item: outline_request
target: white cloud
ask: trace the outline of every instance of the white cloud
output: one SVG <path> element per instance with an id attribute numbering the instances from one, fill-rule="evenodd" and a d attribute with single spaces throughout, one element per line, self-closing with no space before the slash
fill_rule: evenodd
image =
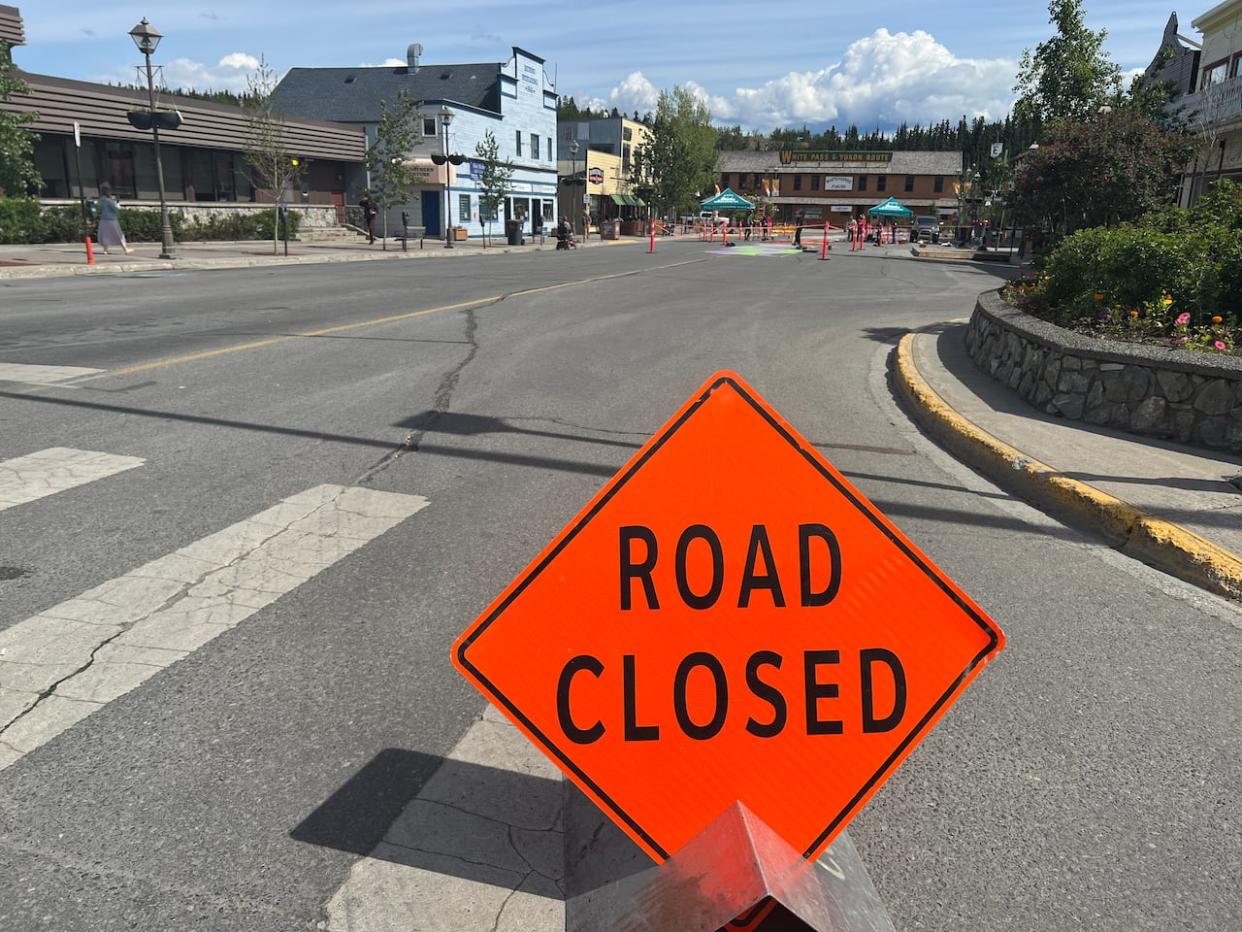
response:
<path id="1" fill-rule="evenodd" d="M 925 31 L 894 33 L 882 28 L 850 44 L 841 61 L 812 72 L 792 72 L 753 88 L 737 88 L 730 96 L 713 94 L 692 80 L 682 85 L 708 104 L 717 122 L 738 123 L 753 129 L 832 123 L 890 127 L 903 121 L 924 123 L 967 116 L 1001 117 L 1010 110 L 1017 63 L 1005 58 L 983 59 L 959 58 Z M 608 105 L 629 111 L 654 109 L 658 91 L 640 72 L 632 73 L 609 93 Z"/>
<path id="2" fill-rule="evenodd" d="M 242 52 L 233 52 L 226 55 L 214 66 L 183 57 L 175 58 L 163 63 L 163 84 L 170 89 L 193 89 L 202 91 L 225 90 L 240 92 L 247 90 L 247 78 L 259 65 L 259 59 L 251 54 Z M 140 83 L 134 69 L 130 68 L 102 76 L 101 80 L 129 84 Z"/>
<path id="3" fill-rule="evenodd" d="M 400 67 L 407 66 L 408 62 L 403 58 L 390 57 L 377 64 L 373 63 L 362 63 L 357 67 Z"/>

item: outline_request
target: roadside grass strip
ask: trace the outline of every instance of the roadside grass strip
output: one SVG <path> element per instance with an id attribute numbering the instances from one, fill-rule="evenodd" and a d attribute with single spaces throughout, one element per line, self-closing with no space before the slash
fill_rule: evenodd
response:
<path id="1" fill-rule="evenodd" d="M 913 354 L 914 332 L 903 335 L 890 360 L 895 386 L 919 425 L 937 442 L 998 485 L 1069 524 L 1103 537 L 1115 549 L 1173 576 L 1229 599 L 1242 602 L 1242 557 L 1177 524 L 1148 513 L 1090 485 L 1068 477 L 1048 465 L 999 440 L 958 413 L 930 386 L 918 371 Z"/>
<path id="2" fill-rule="evenodd" d="M 57 447 L 6 460 L 0 461 L 0 511 L 27 503 L 144 465 L 145 460 L 137 457 L 116 455 L 94 451 Z"/>
<path id="3" fill-rule="evenodd" d="M 428 505 L 422 496 L 324 484 L 286 499 L 275 506 L 0 631 L 0 771 L 9 766 L 109 703 L 235 626 Z"/>

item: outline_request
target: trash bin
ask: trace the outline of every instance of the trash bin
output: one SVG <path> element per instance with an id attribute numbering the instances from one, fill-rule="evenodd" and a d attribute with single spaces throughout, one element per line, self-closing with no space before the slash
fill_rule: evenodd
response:
<path id="1" fill-rule="evenodd" d="M 521 222 L 515 219 L 506 220 L 505 226 L 507 241 L 508 245 L 517 246 L 522 244 L 522 226 Z"/>

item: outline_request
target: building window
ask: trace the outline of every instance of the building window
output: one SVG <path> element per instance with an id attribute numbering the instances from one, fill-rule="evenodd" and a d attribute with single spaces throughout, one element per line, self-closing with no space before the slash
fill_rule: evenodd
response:
<path id="1" fill-rule="evenodd" d="M 132 142 L 106 141 L 104 145 L 103 170 L 100 174 L 110 185 L 115 196 L 124 198 L 135 199 L 137 195 L 135 180 L 134 148 Z"/>
<path id="2" fill-rule="evenodd" d="M 802 174 L 795 174 L 793 177 L 793 190 L 800 191 L 802 187 Z"/>
<path id="3" fill-rule="evenodd" d="M 554 220 L 554 200 L 546 199 L 542 201 L 543 220 L 550 222 Z"/>
<path id="4" fill-rule="evenodd" d="M 868 187 L 868 176 L 864 175 L 857 176 L 857 190 L 861 192 L 867 191 Z"/>
<path id="5" fill-rule="evenodd" d="M 1228 59 L 1224 59 L 1205 67 L 1202 72 L 1202 78 L 1200 86 L 1200 91 L 1220 83 L 1227 79 Z"/>
<path id="6" fill-rule="evenodd" d="M 1236 77 L 1242 74 L 1242 51 L 1233 56 L 1230 72 L 1230 77 Z"/>
<path id="7" fill-rule="evenodd" d="M 622 166 L 623 170 L 628 171 L 631 163 L 631 146 L 628 144 L 623 144 L 622 149 Z"/>
<path id="8" fill-rule="evenodd" d="M 540 138 L 537 134 L 531 133 L 531 157 L 535 159 L 540 158 Z"/>
<path id="9" fill-rule="evenodd" d="M 820 191 L 821 177 L 817 174 L 815 175 L 811 175 L 811 191 Z"/>
<path id="10" fill-rule="evenodd" d="M 721 178 L 721 186 L 722 190 L 725 188 L 729 187 L 729 173 L 722 173 Z"/>
<path id="11" fill-rule="evenodd" d="M 522 135 L 520 130 L 515 130 L 516 148 L 516 155 L 520 157 L 522 154 Z"/>
<path id="12" fill-rule="evenodd" d="M 760 175 L 753 172 L 751 180 L 751 186 L 752 190 L 759 191 L 761 188 L 761 184 Z"/>
<path id="13" fill-rule="evenodd" d="M 622 136 L 623 140 L 627 142 L 632 141 L 633 133 L 632 128 L 628 127 L 623 127 L 622 132 Z"/>
<path id="14" fill-rule="evenodd" d="M 914 186 L 915 176 L 911 175 L 906 175 L 904 189 L 906 193 L 913 192 Z"/>
<path id="15" fill-rule="evenodd" d="M 422 120 L 422 130 L 424 137 L 435 138 L 437 134 L 436 125 L 436 121 L 434 117 L 424 117 Z"/>
<path id="16" fill-rule="evenodd" d="M 887 187 L 887 175 L 878 175 L 876 187 L 877 192 L 885 192 Z"/>
<path id="17" fill-rule="evenodd" d="M 944 188 L 944 176 L 935 176 L 934 183 L 934 193 L 942 193 Z"/>
<path id="18" fill-rule="evenodd" d="M 480 198 L 480 205 L 479 209 L 480 221 L 482 223 L 496 222 L 498 219 L 498 205 L 489 206 Z"/>
<path id="19" fill-rule="evenodd" d="M 470 194 L 463 194 L 459 196 L 459 210 L 457 220 L 459 225 L 464 225 L 470 222 L 472 207 Z"/>

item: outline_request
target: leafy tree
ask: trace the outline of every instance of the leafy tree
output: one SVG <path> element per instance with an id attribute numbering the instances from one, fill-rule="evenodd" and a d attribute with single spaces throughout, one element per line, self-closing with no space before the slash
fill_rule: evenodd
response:
<path id="1" fill-rule="evenodd" d="M 1098 111 L 1100 107 L 1122 96 L 1121 69 L 1110 60 L 1103 48 L 1107 30 L 1092 31 L 1085 24 L 1082 0 L 1049 0 L 1050 21 L 1056 28 L 1056 34 L 1038 45 L 1033 53 L 1027 48 L 1022 57 L 1015 92 L 1019 95 L 1015 110 L 1046 124 L 1058 119 L 1083 120 Z"/>
<path id="2" fill-rule="evenodd" d="M 659 213 L 682 212 L 697 208 L 698 195 L 711 186 L 716 162 L 716 132 L 711 124 L 711 115 L 706 105 L 691 92 L 675 86 L 671 91 L 661 91 L 659 98 L 650 141 L 644 148 L 642 159 L 644 171 L 648 173 L 653 205 Z"/>
<path id="3" fill-rule="evenodd" d="M 42 180 L 33 163 L 33 146 L 38 137 L 24 128 L 36 118 L 36 114 L 17 112 L 0 109 L 0 194 L 21 196 L 40 187 Z M 27 94 L 30 90 L 14 72 L 10 45 L 0 41 L 0 101 L 5 101 L 15 94 Z"/>
<path id="4" fill-rule="evenodd" d="M 486 218 L 488 240 L 491 235 L 491 226 L 500 208 L 511 189 L 513 170 L 509 164 L 500 161 L 498 143 L 493 133 L 489 130 L 485 132 L 484 139 L 476 145 L 476 155 L 483 163 L 482 174 L 479 182 L 480 196 L 480 206 Z"/>
<path id="5" fill-rule="evenodd" d="M 275 72 L 262 56 L 259 65 L 247 78 L 246 110 L 248 122 L 245 153 L 255 187 L 269 190 L 273 203 L 278 206 L 273 212 L 273 254 L 277 251 L 280 234 L 280 207 L 294 186 L 299 184 L 304 167 L 301 161 L 286 147 L 284 119 L 275 107 L 274 92 L 278 82 Z"/>
<path id="6" fill-rule="evenodd" d="M 1168 206 L 1188 153 L 1188 142 L 1181 136 L 1167 132 L 1133 108 L 1125 107 L 1098 114 L 1089 121 L 1061 122 L 1048 129 L 1038 149 L 1027 152 L 1014 177 L 1014 201 L 1017 212 L 1028 222 L 1066 233 L 1085 227 L 1113 225 Z"/>
<path id="7" fill-rule="evenodd" d="M 419 103 L 403 90 L 394 99 L 383 102 L 375 139 L 365 152 L 365 164 L 372 180 L 368 193 L 382 217 L 383 249 L 387 246 L 387 217 L 390 207 L 407 202 L 411 197 L 415 179 L 413 168 L 409 163 L 409 156 L 412 150 L 422 139 Z"/>

